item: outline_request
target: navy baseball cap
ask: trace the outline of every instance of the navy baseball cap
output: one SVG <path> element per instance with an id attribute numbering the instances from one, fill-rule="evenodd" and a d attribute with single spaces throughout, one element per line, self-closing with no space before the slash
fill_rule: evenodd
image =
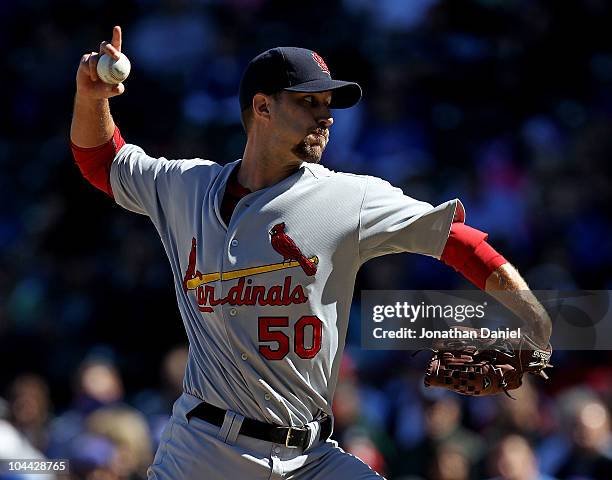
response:
<path id="1" fill-rule="evenodd" d="M 330 108 L 348 108 L 354 105 L 360 100 L 362 93 L 361 87 L 356 83 L 332 79 L 330 71 L 323 59 L 316 52 L 306 49 L 294 47 L 277 47 L 266 51 L 253 58 L 245 69 L 240 83 L 239 96 L 241 111 L 251 106 L 253 97 L 257 93 L 271 94 L 284 90 L 296 92 L 320 92 L 329 90 L 333 91 Z"/>

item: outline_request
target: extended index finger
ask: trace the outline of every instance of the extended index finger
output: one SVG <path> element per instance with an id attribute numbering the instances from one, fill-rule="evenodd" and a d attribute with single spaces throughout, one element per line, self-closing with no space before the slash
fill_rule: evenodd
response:
<path id="1" fill-rule="evenodd" d="M 114 26 L 113 31 L 111 43 L 113 47 L 114 47 L 119 51 L 121 51 L 122 41 L 122 31 L 120 26 Z"/>

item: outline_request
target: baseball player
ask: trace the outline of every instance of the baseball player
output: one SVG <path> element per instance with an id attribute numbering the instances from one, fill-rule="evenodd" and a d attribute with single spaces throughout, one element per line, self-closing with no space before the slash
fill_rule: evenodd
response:
<path id="1" fill-rule="evenodd" d="M 242 120 L 248 136 L 243 157 L 224 166 L 204 159 L 171 160 L 149 156 L 141 147 L 125 143 L 111 116 L 108 99 L 124 92 L 124 86 L 103 84 L 96 76 L 96 62 L 102 52 L 117 58 L 121 48 L 121 29 L 115 26 L 111 42 L 102 42 L 100 50 L 83 56 L 78 70 L 71 140 L 75 161 L 86 179 L 127 209 L 150 217 L 162 241 L 172 269 L 178 305 L 190 345 L 182 397 L 177 400 L 148 475 L 150 479 L 290 478 L 295 479 L 349 478 L 353 480 L 380 477 L 364 463 L 341 449 L 330 438 L 333 429 L 332 404 L 345 337 L 356 272 L 365 261 L 387 253 L 410 252 L 433 256 L 456 268 L 479 287 L 491 291 L 528 289 L 516 270 L 486 242 L 486 234 L 464 225 L 464 208 L 457 198 L 436 207 L 410 197 L 379 178 L 333 172 L 318 163 L 329 140 L 333 108 L 349 108 L 359 101 L 362 93 L 359 84 L 333 79 L 324 59 L 313 51 L 292 47 L 273 48 L 252 59 L 242 77 L 239 95 Z M 510 307 L 532 319 L 534 334 L 541 344 L 548 344 L 551 324 L 534 299 L 525 297 Z"/>

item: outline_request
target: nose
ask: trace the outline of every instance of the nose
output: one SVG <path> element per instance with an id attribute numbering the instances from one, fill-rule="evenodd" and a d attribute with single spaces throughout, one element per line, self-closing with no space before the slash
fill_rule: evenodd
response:
<path id="1" fill-rule="evenodd" d="M 333 124 L 333 118 L 329 112 L 327 112 L 327 113 L 323 118 L 319 119 L 318 123 L 320 127 L 327 128 L 331 127 Z"/>

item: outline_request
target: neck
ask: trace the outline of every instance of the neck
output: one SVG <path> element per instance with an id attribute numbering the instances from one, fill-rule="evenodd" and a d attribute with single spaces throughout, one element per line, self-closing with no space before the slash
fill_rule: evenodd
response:
<path id="1" fill-rule="evenodd" d="M 275 184 L 281 181 L 296 172 L 303 162 L 289 152 L 284 155 L 274 151 L 270 148 L 249 138 L 247 142 L 237 177 L 240 184 L 253 192 Z"/>

